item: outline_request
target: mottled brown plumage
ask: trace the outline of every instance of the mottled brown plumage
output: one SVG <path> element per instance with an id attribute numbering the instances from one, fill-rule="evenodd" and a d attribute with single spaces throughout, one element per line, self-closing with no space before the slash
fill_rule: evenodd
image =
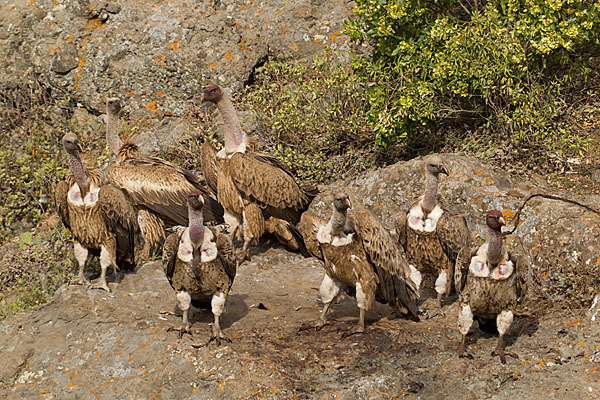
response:
<path id="1" fill-rule="evenodd" d="M 107 141 L 111 149 L 116 155 L 116 160 L 106 169 L 106 175 L 109 182 L 124 191 L 140 211 L 139 219 L 145 242 L 143 257 L 148 258 L 151 250 L 161 243 L 164 238 L 164 228 L 179 225 L 187 225 L 187 195 L 194 190 L 201 190 L 205 198 L 204 219 L 208 222 L 222 223 L 224 210 L 218 202 L 210 196 L 209 192 L 195 174 L 172 163 L 159 158 L 142 155 L 137 145 L 131 142 L 121 143 L 117 132 L 120 107 L 119 99 L 108 99 L 107 104 Z"/>
<path id="2" fill-rule="evenodd" d="M 338 193 L 334 201 L 334 208 L 331 219 L 327 222 L 308 211 L 302 217 L 300 225 L 313 252 L 318 253 L 314 248 L 318 241 L 323 258 L 326 275 L 321 285 L 320 293 L 324 306 L 317 329 L 326 324 L 326 314 L 332 302 L 344 292 L 355 292 L 360 313 L 359 322 L 356 332 L 363 332 L 365 312 L 373 307 L 375 301 L 387 304 L 418 322 L 416 302 L 419 296 L 420 275 L 417 270 L 408 265 L 401 250 L 384 226 L 365 209 L 361 208 L 347 212 L 350 205 L 348 197 L 345 193 Z M 315 225 L 322 223 L 315 236 Z M 352 232 L 346 227 L 353 227 Z M 348 219 L 353 220 L 350 225 Z"/>
<path id="3" fill-rule="evenodd" d="M 244 241 L 240 259 L 244 260 L 248 256 L 249 245 L 252 240 L 258 241 L 265 232 L 271 233 L 290 248 L 308 254 L 300 234 L 295 227 L 303 211 L 306 210 L 316 191 L 299 185 L 292 173 L 288 170 L 274 157 L 254 152 L 248 148 L 248 139 L 241 129 L 238 117 L 233 105 L 223 90 L 218 85 L 211 85 L 204 89 L 203 100 L 215 103 L 221 112 L 225 126 L 225 148 L 218 152 L 209 144 L 205 144 L 202 149 L 203 172 L 212 188 L 216 185 L 218 199 L 227 212 L 227 223 L 235 227 L 242 226 Z"/>
<path id="4" fill-rule="evenodd" d="M 412 204 L 408 212 L 402 211 L 396 215 L 396 229 L 400 243 L 404 250 L 410 264 L 422 271 L 434 271 L 438 276 L 435 287 L 438 297 L 438 307 L 441 308 L 441 296 L 444 294 L 448 295 L 451 291 L 455 265 L 459 251 L 466 246 L 470 246 L 472 240 L 464 215 L 451 214 L 441 208 L 437 203 L 437 185 L 439 173 L 449 174 L 438 155 L 426 157 L 424 161 L 427 182 L 424 194 Z M 436 223 L 429 223 L 437 219 Z"/>
<path id="5" fill-rule="evenodd" d="M 517 300 L 526 294 L 526 277 L 529 261 L 526 256 L 518 257 L 506 250 L 503 243 L 501 228 L 504 224 L 504 220 L 499 210 L 493 210 L 486 215 L 486 223 L 488 227 L 488 241 L 478 248 L 472 249 L 466 247 L 462 250 L 458 260 L 454 279 L 456 287 L 460 294 L 461 310 L 459 314 L 459 327 L 462 337 L 459 353 L 460 357 L 471 357 L 466 351 L 466 336 L 473 321 L 473 316 L 478 319 L 480 328 L 486 331 L 493 331 L 497 329 L 499 336 L 497 347 L 493 354 L 500 356 L 502 362 L 505 363 L 505 355 L 517 355 L 504 351 L 503 337 L 510 327 L 513 317 L 512 313 L 517 304 Z"/>
<path id="6" fill-rule="evenodd" d="M 132 269 L 135 263 L 134 252 L 134 240 L 137 230 L 136 211 L 122 191 L 110 185 L 102 185 L 102 173 L 98 169 L 84 168 L 79 157 L 79 142 L 76 135 L 68 134 L 63 137 L 63 142 L 71 167 L 64 181 L 59 182 L 55 189 L 55 200 L 58 213 L 64 225 L 71 230 L 74 240 L 75 255 L 79 265 L 79 279 L 82 283 L 86 282 L 83 272 L 89 253 L 100 257 L 101 269 L 101 276 L 98 284 L 93 286 L 109 291 L 105 277 L 108 266 L 112 265 L 116 272 L 117 264 L 122 267 Z"/>
<path id="7" fill-rule="evenodd" d="M 221 339 L 226 338 L 221 331 L 219 323 L 219 316 L 223 313 L 228 293 L 233 283 L 236 272 L 236 261 L 234 256 L 232 243 L 229 236 L 203 225 L 202 216 L 203 194 L 197 190 L 190 194 L 190 214 L 188 227 L 176 227 L 174 232 L 167 237 L 163 249 L 163 269 L 169 282 L 177 294 L 178 305 L 183 312 L 183 325 L 180 332 L 189 332 L 188 312 L 190 303 L 197 307 L 205 308 L 210 305 L 215 318 L 212 338 L 219 344 Z M 195 227 L 204 231 L 195 239 L 193 231 Z M 196 205 L 191 204 L 196 200 Z"/>

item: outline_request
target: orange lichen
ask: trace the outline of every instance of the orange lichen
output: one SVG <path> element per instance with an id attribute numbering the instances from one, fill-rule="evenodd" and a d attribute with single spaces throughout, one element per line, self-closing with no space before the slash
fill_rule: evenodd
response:
<path id="1" fill-rule="evenodd" d="M 149 109 L 151 112 L 155 113 L 159 111 L 158 102 L 155 100 L 153 100 L 153 101 L 147 104 L 146 105 L 145 107 Z"/>
<path id="2" fill-rule="evenodd" d="M 160 54 L 154 61 L 154 63 L 159 65 L 164 66 L 166 65 L 166 54 Z"/>
<path id="3" fill-rule="evenodd" d="M 157 94 L 156 95 L 160 97 L 162 97 L 165 95 L 160 91 L 159 91 L 155 93 Z"/>
<path id="4" fill-rule="evenodd" d="M 175 40 L 173 43 L 168 46 L 171 52 L 172 51 L 176 51 L 178 50 L 180 41 L 179 40 Z"/>
<path id="5" fill-rule="evenodd" d="M 227 60 L 231 60 L 232 56 L 233 55 L 229 52 L 227 52 L 224 57 Z"/>
<path id="6" fill-rule="evenodd" d="M 213 70 L 217 68 L 217 64 L 216 63 L 212 63 L 214 64 L 211 64 L 210 68 L 213 69 Z"/>
<path id="7" fill-rule="evenodd" d="M 478 171 L 476 172 L 477 176 L 480 176 L 478 177 L 482 176 L 482 172 L 481 171 Z"/>
<path id="8" fill-rule="evenodd" d="M 129 96 L 133 96 L 133 95 L 135 92 L 135 90 L 130 90 L 132 91 L 126 91 L 125 94 Z"/>
<path id="9" fill-rule="evenodd" d="M 573 321 L 570 321 L 566 322 L 565 326 L 568 327 L 574 326 L 581 322 L 582 320 L 578 318 Z"/>

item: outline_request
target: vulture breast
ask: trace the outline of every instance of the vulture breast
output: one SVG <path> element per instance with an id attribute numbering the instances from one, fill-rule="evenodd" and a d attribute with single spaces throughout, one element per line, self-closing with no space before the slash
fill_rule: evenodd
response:
<path id="1" fill-rule="evenodd" d="M 93 183 L 90 183 L 90 187 L 88 192 L 83 199 L 82 197 L 80 188 L 78 184 L 74 183 L 70 188 L 68 194 L 68 202 L 74 206 L 83 207 L 91 207 L 95 205 L 98 200 L 98 195 L 101 188 Z"/>
<path id="2" fill-rule="evenodd" d="M 408 226 L 413 230 L 420 233 L 429 233 L 434 231 L 436 227 L 438 221 L 444 212 L 442 208 L 438 204 L 424 219 L 424 214 L 421 206 L 422 200 L 410 209 L 407 218 L 408 222 Z"/>
<path id="3" fill-rule="evenodd" d="M 474 276 L 480 278 L 484 278 L 488 277 L 494 280 L 504 280 L 510 277 L 514 270 L 513 263 L 510 261 L 505 253 L 501 262 L 490 270 L 490 266 L 488 265 L 486 256 L 488 244 L 484 243 L 478 250 L 475 256 L 471 260 L 469 267 L 469 272 Z"/>

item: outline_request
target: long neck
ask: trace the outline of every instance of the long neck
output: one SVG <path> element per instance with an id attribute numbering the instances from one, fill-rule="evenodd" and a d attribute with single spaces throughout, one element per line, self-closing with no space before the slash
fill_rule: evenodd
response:
<path id="1" fill-rule="evenodd" d="M 89 190 L 90 182 L 89 176 L 88 176 L 84 166 L 78 154 L 71 154 L 67 153 L 70 168 L 74 178 L 80 189 L 82 197 L 86 195 Z"/>
<path id="2" fill-rule="evenodd" d="M 109 147 L 112 152 L 117 155 L 123 143 L 120 138 L 118 133 L 119 127 L 119 115 L 108 111 L 107 115 L 106 134 L 106 139 Z"/>
<path id="3" fill-rule="evenodd" d="M 188 207 L 189 225 L 189 233 L 190 239 L 194 247 L 197 248 L 202 244 L 203 240 L 204 233 L 203 218 L 202 210 L 199 210 Z"/>
<path id="4" fill-rule="evenodd" d="M 226 153 L 229 154 L 236 152 L 236 151 L 245 152 L 246 148 L 246 135 L 241 129 L 239 118 L 231 100 L 228 97 L 224 96 L 218 101 L 217 106 L 221 113 L 224 124 L 224 138 Z"/>
<path id="5" fill-rule="evenodd" d="M 340 211 L 334 208 L 330 221 L 331 223 L 331 234 L 334 236 L 339 236 L 343 232 L 346 222 L 347 214 L 347 210 Z"/>
<path id="6" fill-rule="evenodd" d="M 435 207 L 437 199 L 438 177 L 435 175 L 430 173 L 426 173 L 426 185 L 423 199 L 422 204 L 422 209 L 425 215 L 429 214 Z"/>
<path id="7" fill-rule="evenodd" d="M 488 262 L 494 265 L 501 261 L 503 250 L 503 240 L 501 232 L 488 227 L 488 241 L 487 258 Z"/>

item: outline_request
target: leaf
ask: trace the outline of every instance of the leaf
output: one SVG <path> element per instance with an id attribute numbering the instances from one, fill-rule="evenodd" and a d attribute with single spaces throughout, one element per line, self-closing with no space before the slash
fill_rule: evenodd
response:
<path id="1" fill-rule="evenodd" d="M 20 236 L 20 245 L 21 243 L 21 242 L 27 245 L 31 245 L 33 241 L 33 237 L 31 232 L 22 232 Z"/>

